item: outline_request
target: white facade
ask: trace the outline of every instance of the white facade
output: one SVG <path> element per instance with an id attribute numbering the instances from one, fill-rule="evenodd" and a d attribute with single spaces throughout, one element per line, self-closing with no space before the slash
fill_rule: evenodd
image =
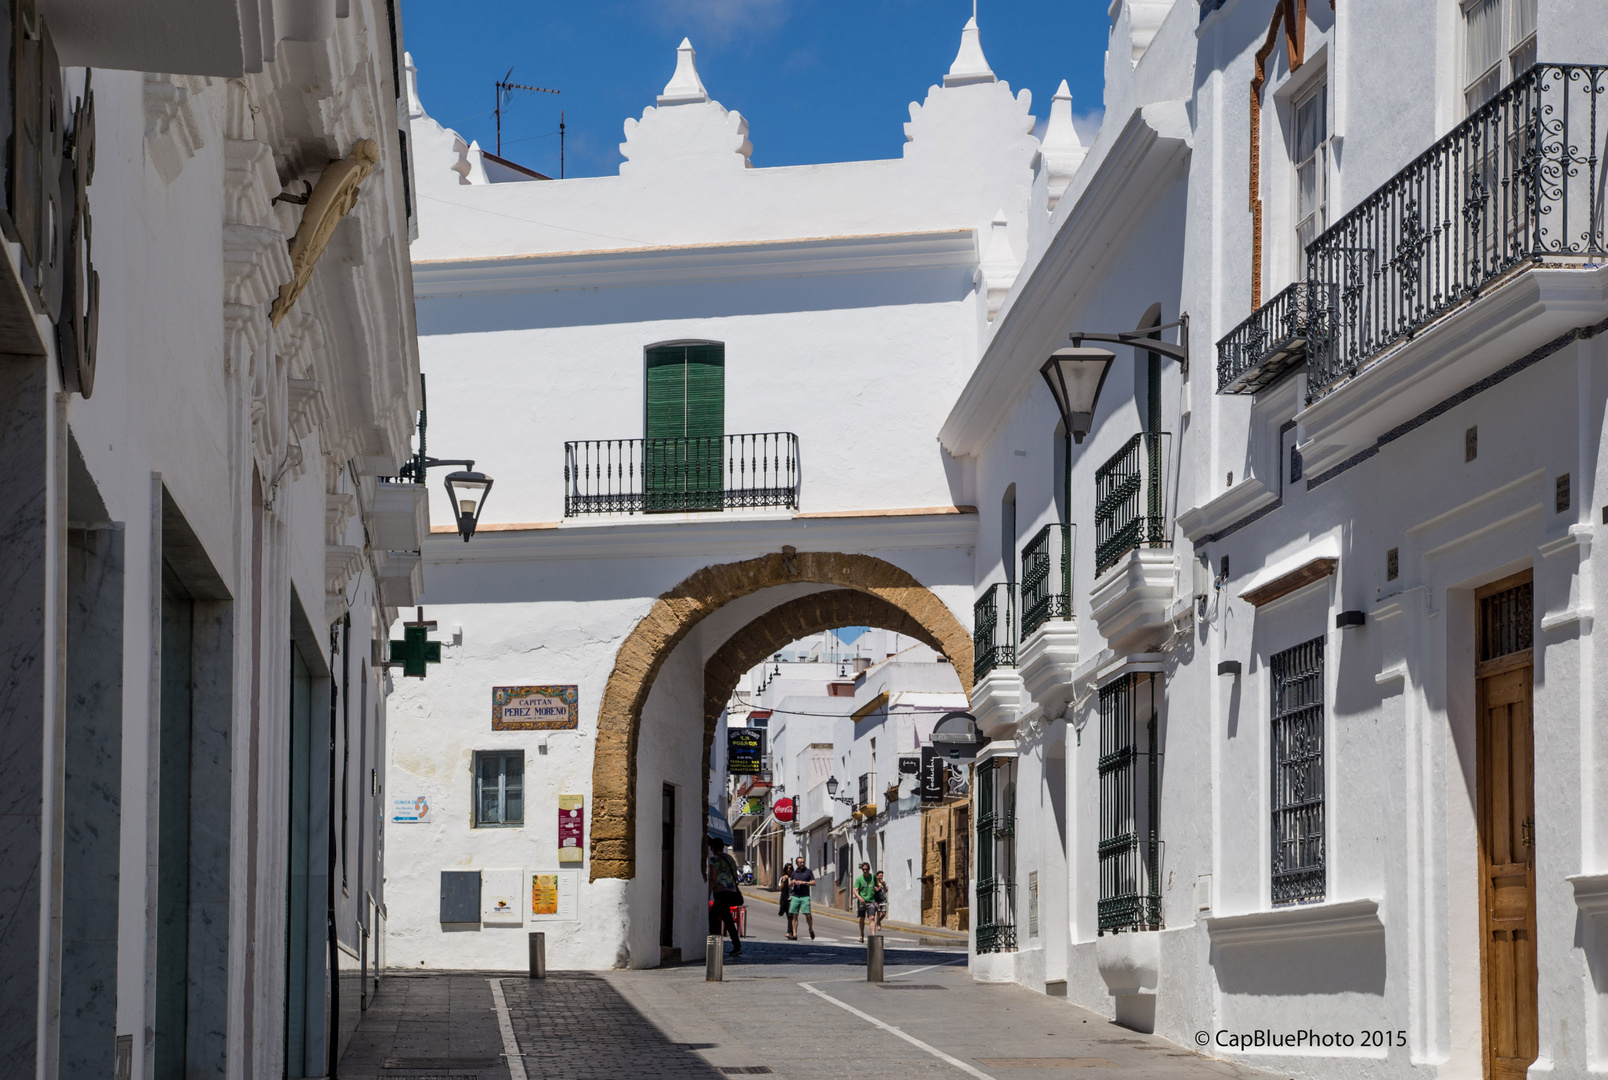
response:
<path id="1" fill-rule="evenodd" d="M 1014 947 L 974 954 L 973 974 L 1038 987 L 1188 1045 L 1205 1031 L 1211 1052 L 1299 1076 L 1481 1076 L 1491 1049 L 1498 1075 L 1596 1076 L 1608 1046 L 1604 904 L 1602 701 L 1592 615 L 1602 598 L 1604 347 L 1608 292 L 1601 224 L 1498 273 L 1486 270 L 1570 213 L 1600 214 L 1602 200 L 1569 183 L 1507 205 L 1508 225 L 1481 178 L 1522 194 L 1521 143 L 1490 135 L 1469 151 L 1474 19 L 1491 15 L 1502 35 L 1491 88 L 1541 62 L 1600 62 L 1608 42 L 1592 4 L 1402 5 L 1123 2 L 1114 5 L 1103 129 L 1064 191 L 1036 182 L 1027 259 L 940 434 L 979 505 L 978 587 L 1026 578 L 1021 551 L 1050 522 L 1076 527 L 1069 613 L 1015 642 L 1016 656 L 979 675 L 972 707 L 997 740 L 982 757 L 1015 757 L 1015 869 L 999 920 L 1014 929 Z M 1504 658 L 1533 663 L 1534 765 L 1516 764 L 1514 784 L 1534 783 L 1533 818 L 1514 822 L 1512 888 L 1534 880 L 1532 929 L 1482 905 L 1482 864 L 1505 865 L 1478 815 L 1493 804 L 1491 724 L 1476 687 Z M 1138 679 L 1134 826 L 1145 840 L 1148 689 L 1156 690 L 1155 917 L 1135 917 L 1101 875 L 1102 803 L 1102 699 L 1116 715 L 1125 678 Z M 1090 434 L 1070 451 L 1070 506 L 1063 506 L 1059 414 L 1038 369 L 1075 331 L 1111 334 L 1175 320 L 1187 312 L 1189 368 L 1163 358 L 1152 390 L 1144 352 L 1118 344 Z M 1279 877 L 1274 829 L 1289 827 L 1276 674 L 1314 641 L 1323 657 L 1305 692 L 1318 695 L 1315 769 L 1303 790 L 1318 824 L 1295 877 Z M 1121 545 L 1111 568 L 1099 567 L 1096 472 L 1142 429 L 1164 432 L 1156 543 Z M 1533 576 L 1533 653 L 1508 650 L 1481 667 L 1476 596 L 1522 572 Z M 1531 1044 L 1501 1054 L 1500 935 L 1533 941 L 1536 970 L 1512 978 L 1537 1003 Z M 1313 249 L 1315 290 L 1334 284 L 1333 347 L 1281 304 L 1281 290 L 1307 278 L 1300 242 L 1337 228 Z M 1564 77 L 1543 73 L 1476 117 L 1558 115 Z M 1219 392 L 1292 337 L 1302 339 L 1293 369 L 1253 393 Z M 1258 1031 L 1350 1036 L 1349 1044 L 1235 1047 Z M 1543 158 L 1574 139 L 1582 156 L 1601 153 L 1602 127 L 1537 137 Z M 1039 884 L 1039 934 L 1027 933 L 1029 875 Z M 1235 331 L 1257 308 L 1259 286 L 1267 336 Z M 1604 105 L 1600 91 L 1570 103 L 1579 118 Z"/>
<path id="2" fill-rule="evenodd" d="M 0 1059 L 15 1078 L 325 1076 L 376 986 L 386 901 L 379 802 L 385 798 L 386 634 L 397 609 L 417 601 L 425 505 L 416 486 L 384 483 L 408 457 L 419 387 L 407 249 L 411 229 L 399 30 L 383 2 L 315 3 L 111 5 L 52 0 L 4 6 L 0 75 L 7 150 L 0 281 L 4 487 L 4 805 L 0 834 Z M 98 324 L 92 382 L 71 333 L 75 311 Z M 72 204 L 75 167 L 92 231 Z"/>
<path id="3" fill-rule="evenodd" d="M 425 682 L 400 689 L 390 738 L 393 786 L 432 798 L 432 822 L 387 826 L 393 869 L 389 959 L 398 966 L 520 967 L 524 935 L 518 925 L 443 928 L 436 900 L 443 870 L 556 870 L 555 799 L 566 793 L 586 798 L 587 842 L 576 916 L 547 938 L 554 967 L 656 966 L 664 948 L 697 949 L 705 935 L 701 852 L 707 764 L 702 752 L 705 665 L 740 632 L 796 600 L 846 591 L 836 567 L 856 560 L 909 583 L 909 592 L 883 593 L 948 620 L 958 649 L 971 596 L 975 518 L 955 465 L 932 437 L 969 371 L 1001 270 L 980 272 L 996 216 L 1014 251 L 1023 250 L 1034 141 L 1028 101 L 988 72 L 972 28 L 950 74 L 912 107 L 902 159 L 771 169 L 749 167 L 746 123 L 702 90 L 690 45 L 683 45 L 664 96 L 627 125 L 620 176 L 547 182 L 479 183 L 473 148 L 414 109 L 421 230 L 413 251 L 423 367 L 429 378 L 431 437 L 497 478 L 480 531 L 468 546 L 445 534 L 430 544 L 430 617 L 463 632 Z M 788 432 L 798 437 L 797 494 L 719 513 L 565 513 L 567 441 L 639 439 L 643 434 L 645 347 L 687 339 L 724 343 L 724 433 Z M 475 751 L 521 750 L 531 792 L 520 828 L 472 828 L 470 767 Z M 577 685 L 579 729 L 538 733 L 490 730 L 493 686 Z M 633 642 L 662 624 L 656 611 L 697 624 L 659 651 L 636 737 L 599 733 L 609 695 L 636 676 Z M 775 573 L 708 611 L 655 599 L 700 575 L 768 559 Z M 597 792 L 616 746 L 631 745 L 629 794 Z M 665 858 L 665 785 L 674 794 L 673 850 Z M 635 837 L 593 839 L 601 814 Z M 869 620 L 849 617 L 784 636 L 776 647 L 813 632 Z M 888 387 L 900 387 L 898 409 L 888 410 Z M 674 916 L 660 925 L 666 895 Z"/>

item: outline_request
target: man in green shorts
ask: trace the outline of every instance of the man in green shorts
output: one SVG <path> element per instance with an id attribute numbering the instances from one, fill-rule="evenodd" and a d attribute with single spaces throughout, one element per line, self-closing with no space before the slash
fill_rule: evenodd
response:
<path id="1" fill-rule="evenodd" d="M 805 864 L 805 856 L 799 855 L 789 875 L 791 886 L 791 898 L 789 902 L 789 932 L 787 936 L 789 940 L 797 940 L 797 917 L 801 914 L 806 918 L 810 939 L 815 939 L 810 901 L 810 887 L 816 882 L 813 873 Z"/>
<path id="2" fill-rule="evenodd" d="M 858 902 L 859 940 L 863 943 L 865 939 L 865 922 L 868 914 L 873 915 L 873 933 L 875 933 L 874 900 L 874 881 L 869 862 L 862 862 L 859 868 L 860 872 L 853 883 Z"/>

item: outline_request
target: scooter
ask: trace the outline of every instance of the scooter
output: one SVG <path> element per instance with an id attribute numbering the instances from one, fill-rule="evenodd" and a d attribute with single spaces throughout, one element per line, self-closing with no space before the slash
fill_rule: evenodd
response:
<path id="1" fill-rule="evenodd" d="M 743 885 L 752 885 L 756 882 L 751 863 L 745 863 L 739 875 L 739 882 Z"/>

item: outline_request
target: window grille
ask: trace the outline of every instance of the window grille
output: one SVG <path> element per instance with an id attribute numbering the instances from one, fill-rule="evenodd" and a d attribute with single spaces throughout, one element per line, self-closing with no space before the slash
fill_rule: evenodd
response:
<path id="1" fill-rule="evenodd" d="M 977 801 L 976 946 L 979 953 L 1016 950 L 1016 930 L 1014 916 L 1014 886 L 1015 852 L 1014 819 L 1016 762 L 1014 758 L 992 758 L 976 767 Z"/>
<path id="2" fill-rule="evenodd" d="M 1480 600 L 1479 625 L 1480 629 L 1478 661 L 1483 662 L 1533 648 L 1533 582 L 1525 582 L 1512 588 Z"/>
<path id="3" fill-rule="evenodd" d="M 1156 674 L 1129 673 L 1100 689 L 1099 825 L 1099 876 L 1098 931 L 1156 930 L 1163 929 L 1159 885 L 1161 842 L 1159 838 L 1159 747 L 1155 704 Z"/>
<path id="4" fill-rule="evenodd" d="M 523 825 L 524 798 L 523 783 L 523 751 L 482 751 L 475 754 L 476 797 L 475 802 L 475 826 L 480 828 Z"/>
<path id="5" fill-rule="evenodd" d="M 1323 753 L 1324 705 L 1323 637 L 1319 637 L 1274 655 L 1270 662 L 1272 688 L 1272 899 L 1274 906 L 1323 900 L 1326 888 Z"/>

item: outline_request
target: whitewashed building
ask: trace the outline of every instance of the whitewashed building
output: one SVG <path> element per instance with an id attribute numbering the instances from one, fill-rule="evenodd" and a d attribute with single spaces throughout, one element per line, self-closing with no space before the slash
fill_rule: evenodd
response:
<path id="1" fill-rule="evenodd" d="M 397 609 L 417 602 L 426 506 L 416 485 L 385 483 L 407 459 L 419 389 L 408 249 L 412 223 L 399 28 L 389 3 L 13 2 L 0 14 L 5 207 L 0 215 L 0 462 L 3 466 L 4 693 L 0 700 L 0 1068 L 9 1078 L 270 1078 L 326 1075 L 376 985 L 385 908 L 383 834 L 386 633 Z"/>
<path id="2" fill-rule="evenodd" d="M 476 150 L 413 107 L 420 230 L 411 252 L 433 444 L 469 447 L 496 484 L 473 544 L 443 532 L 426 546 L 430 617 L 442 627 L 443 663 L 393 697 L 389 736 L 392 794 L 429 799 L 429 822 L 390 822 L 389 961 L 400 966 L 521 967 L 526 932 L 545 929 L 553 967 L 656 966 L 669 949 L 695 955 L 706 933 L 702 858 L 709 748 L 720 714 L 743 673 L 790 643 L 834 627 L 873 625 L 941 649 L 968 682 L 976 515 L 958 467 L 933 437 L 973 366 L 980 337 L 1029 240 L 1026 216 L 1037 144 L 1028 96 L 995 79 L 971 25 L 948 71 L 910 110 L 903 156 L 888 160 L 763 169 L 743 117 L 712 99 L 689 43 L 665 59 L 666 91 L 626 126 L 620 175 L 570 180 L 480 183 Z M 540 729 L 505 725 L 493 711 L 520 694 L 574 712 Z"/>
<path id="3" fill-rule="evenodd" d="M 1417 5 L 1246 0 L 1163 3 L 1113 3 L 1103 129 L 1069 179 L 1041 169 L 1034 187 L 1026 260 L 940 433 L 979 505 L 976 713 L 994 739 L 976 769 L 975 975 L 1043 989 L 1186 1044 L 1302 1077 L 1598 1075 L 1608 1062 L 1608 770 L 1594 612 L 1601 605 L 1608 488 L 1603 466 L 1608 273 L 1602 185 L 1608 69 L 1608 27 L 1597 4 L 1516 0 Z M 1058 408 L 1040 368 L 1069 346 L 1114 353 L 1097 403 Z M 1111 340 L 1158 326 L 1159 352 Z"/>

